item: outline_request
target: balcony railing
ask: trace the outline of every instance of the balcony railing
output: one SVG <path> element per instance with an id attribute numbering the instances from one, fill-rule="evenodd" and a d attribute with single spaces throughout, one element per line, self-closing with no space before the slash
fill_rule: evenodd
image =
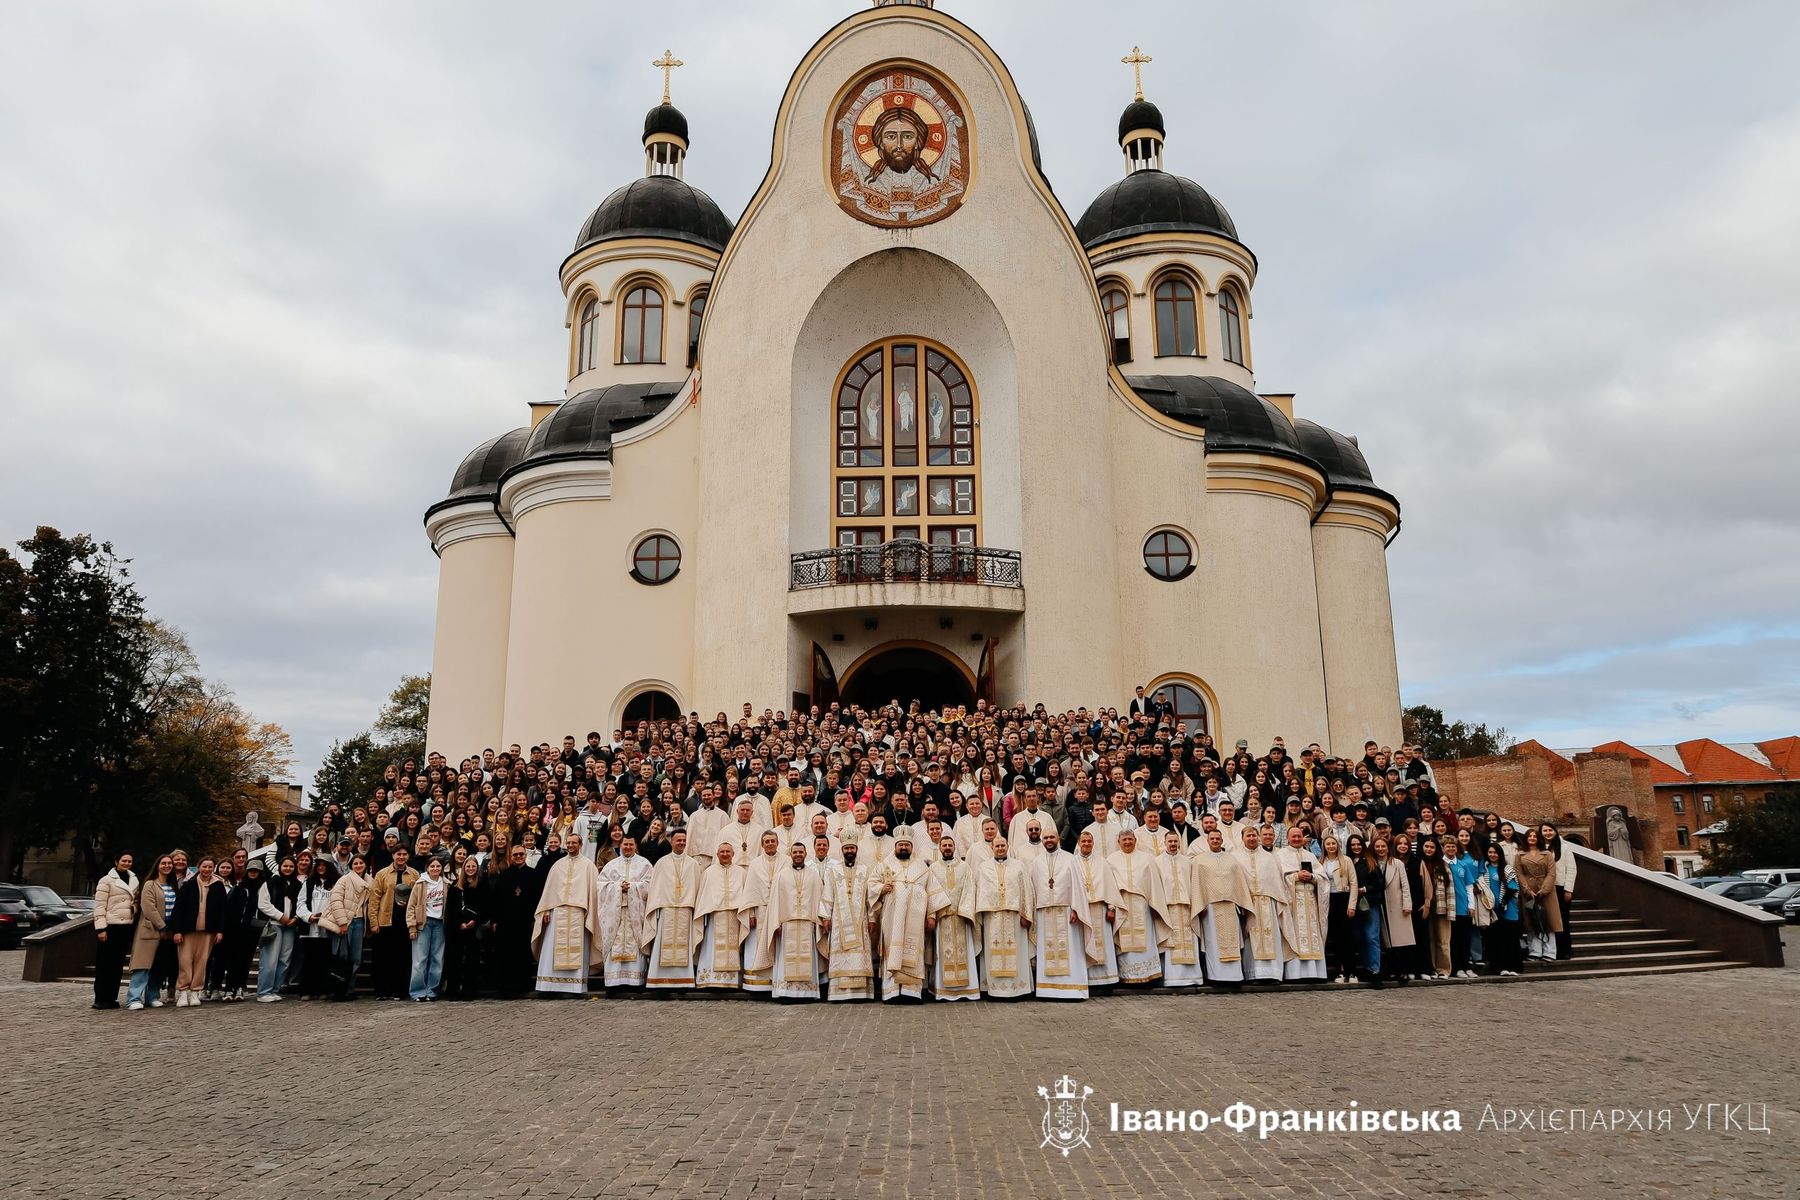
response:
<path id="1" fill-rule="evenodd" d="M 795 591 L 842 585 L 897 583 L 959 583 L 1016 589 L 1022 587 L 1021 557 L 1018 551 L 966 546 L 936 545 L 913 539 L 896 539 L 877 546 L 836 548 L 793 555 L 791 559 L 790 590 Z"/>

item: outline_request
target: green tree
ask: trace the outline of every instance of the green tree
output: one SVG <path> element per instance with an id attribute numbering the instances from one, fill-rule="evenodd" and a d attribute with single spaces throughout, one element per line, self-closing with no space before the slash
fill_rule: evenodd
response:
<path id="1" fill-rule="evenodd" d="M 230 849 L 232 832 L 264 782 L 289 773 L 293 760 L 288 735 L 277 725 L 257 721 L 240 707 L 227 687 L 201 677 L 198 662 L 184 636 L 171 626 L 152 620 L 148 632 L 152 650 L 142 696 L 152 715 L 151 729 L 126 760 L 113 784 L 132 808 L 134 846 L 150 853 L 182 844 L 193 854 Z"/>
<path id="2" fill-rule="evenodd" d="M 430 675 L 404 675 L 389 695 L 376 718 L 373 728 L 334 742 L 314 776 L 314 787 L 309 799 L 316 810 L 332 803 L 343 805 L 347 813 L 353 806 L 369 802 L 388 765 L 401 766 L 409 758 L 420 764 L 424 762 L 429 711 Z"/>
<path id="3" fill-rule="evenodd" d="M 377 717 L 373 730 L 384 752 L 392 759 L 402 761 L 409 757 L 422 763 L 425 753 L 429 711 L 430 675 L 404 675 L 392 692 Z"/>
<path id="4" fill-rule="evenodd" d="M 141 596 L 129 578 L 128 561 L 116 555 L 111 546 L 82 535 L 71 538 L 48 526 L 19 544 L 30 566 L 0 571 L 15 610 L 7 619 L 12 646 L 0 652 L 0 669 L 8 673 L 3 687 L 14 710 L 13 752 L 0 757 L 0 813 L 7 831 L 7 869 L 16 876 L 28 846 L 52 847 L 70 835 L 92 878 L 132 831 L 135 816 L 116 784 L 130 753 L 151 727 L 152 715 L 141 694 L 152 647 Z"/>
<path id="5" fill-rule="evenodd" d="M 124 561 L 106 544 L 43 527 L 20 545 L 24 558 L 0 551 L 0 844 L 0 865 L 16 878 L 27 850 L 73 843 L 89 879 L 97 878 L 117 852 L 152 853 L 179 844 L 197 850 L 212 848 L 221 814 L 265 778 L 288 770 L 290 753 L 286 732 L 246 715 L 224 686 L 204 680 L 189 644 L 178 630 L 149 618 Z"/>
<path id="6" fill-rule="evenodd" d="M 1705 869 L 1707 874 L 1733 874 L 1760 867 L 1786 866 L 1800 862 L 1800 786 L 1786 785 L 1764 797 L 1725 800 L 1719 807 L 1716 822 L 1725 828 L 1710 840 L 1711 844 L 1705 855 Z"/>
<path id="7" fill-rule="evenodd" d="M 313 778 L 313 789 L 310 799 L 314 808 L 320 810 L 333 803 L 340 804 L 347 815 L 356 805 L 367 803 L 380 783 L 390 757 L 376 744 L 372 732 L 364 731 L 334 742 Z"/>
<path id="8" fill-rule="evenodd" d="M 1426 757 L 1431 760 L 1490 756 L 1506 754 L 1516 742 L 1503 727 L 1489 728 L 1487 724 L 1470 724 L 1463 721 L 1448 723 L 1442 710 L 1425 705 L 1416 705 L 1403 710 L 1403 736 L 1407 744 L 1423 746 Z"/>

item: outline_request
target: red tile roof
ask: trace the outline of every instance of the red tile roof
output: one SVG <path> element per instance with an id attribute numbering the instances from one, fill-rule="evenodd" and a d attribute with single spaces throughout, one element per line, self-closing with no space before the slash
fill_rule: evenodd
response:
<path id="1" fill-rule="evenodd" d="M 1780 782 L 1783 776 L 1763 765 L 1711 739 L 1696 739 L 1677 744 L 1677 750 L 1693 781 L 1700 784 L 1734 782 Z"/>
<path id="2" fill-rule="evenodd" d="M 1789 780 L 1800 779 L 1800 736 L 1790 736 L 1783 738 L 1757 743 L 1758 747 L 1782 776 Z"/>

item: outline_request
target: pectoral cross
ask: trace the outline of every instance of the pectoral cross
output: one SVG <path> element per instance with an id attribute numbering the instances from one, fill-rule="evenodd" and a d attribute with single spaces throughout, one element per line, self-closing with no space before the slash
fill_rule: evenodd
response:
<path id="1" fill-rule="evenodd" d="M 1132 66 L 1134 71 L 1135 99 L 1140 102 L 1146 98 L 1142 86 L 1141 71 L 1143 65 L 1153 61 L 1151 56 L 1143 54 L 1138 46 L 1134 46 L 1130 55 L 1123 57 L 1120 62 Z M 665 96 L 665 104 L 668 98 Z"/>
<path id="2" fill-rule="evenodd" d="M 663 71 L 665 77 L 662 104 L 667 105 L 671 103 L 671 94 L 670 90 L 672 70 L 685 65 L 682 60 L 674 58 L 671 50 L 666 49 L 663 56 L 658 60 L 653 61 L 651 65 Z M 1142 99 L 1141 86 L 1139 98 Z"/>

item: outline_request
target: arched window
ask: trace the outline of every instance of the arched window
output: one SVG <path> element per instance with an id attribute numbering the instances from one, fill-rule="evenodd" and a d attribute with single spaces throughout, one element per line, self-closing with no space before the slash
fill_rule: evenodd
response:
<path id="1" fill-rule="evenodd" d="M 580 373 L 592 369 L 598 365 L 599 317 L 599 307 L 597 299 L 590 297 L 581 310 L 578 328 L 578 349 L 575 373 Z"/>
<path id="2" fill-rule="evenodd" d="M 1223 286 L 1218 293 L 1221 346 L 1223 356 L 1227 361 L 1240 365 L 1245 365 L 1241 308 L 1234 288 Z"/>
<path id="3" fill-rule="evenodd" d="M 1182 277 L 1166 277 L 1154 289 L 1154 303 L 1156 319 L 1156 355 L 1161 356 L 1198 356 L 1199 350 L 1195 293 L 1193 287 Z"/>
<path id="4" fill-rule="evenodd" d="M 1209 732 L 1209 715 L 1205 699 L 1193 684 L 1179 677 L 1159 682 L 1147 689 L 1153 698 L 1159 691 L 1166 696 L 1173 709 L 1173 719 L 1178 730 L 1185 725 L 1187 735 L 1194 736 Z"/>
<path id="5" fill-rule="evenodd" d="M 1113 363 L 1124 364 L 1131 360 L 1129 305 L 1128 295 L 1124 288 L 1110 285 L 1101 295 L 1104 317 L 1111 341 Z"/>
<path id="6" fill-rule="evenodd" d="M 678 704 L 668 693 L 658 690 L 650 690 L 634 696 L 627 704 L 621 717 L 621 722 L 628 736 L 632 733 L 635 726 L 642 721 L 659 722 L 679 719 L 681 715 Z"/>
<path id="7" fill-rule="evenodd" d="M 946 349 L 920 339 L 890 339 L 860 353 L 841 374 L 834 403 L 833 476 L 834 545 L 871 547 L 896 538 L 921 539 L 935 544 L 973 546 L 979 543 L 979 463 L 976 395 L 965 369 Z"/>
<path id="8" fill-rule="evenodd" d="M 652 285 L 636 285 L 627 292 L 621 312 L 622 329 L 620 362 L 626 364 L 663 362 L 663 326 L 664 302 L 661 292 Z"/>
<path id="9" fill-rule="evenodd" d="M 700 292 L 693 297 L 689 304 L 688 341 L 686 366 L 692 368 L 697 361 L 698 347 L 701 327 L 708 296 L 707 292 Z"/>

